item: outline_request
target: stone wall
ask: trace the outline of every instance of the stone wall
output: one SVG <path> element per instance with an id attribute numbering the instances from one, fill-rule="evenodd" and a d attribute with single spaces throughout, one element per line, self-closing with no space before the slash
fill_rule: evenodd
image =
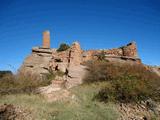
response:
<path id="1" fill-rule="evenodd" d="M 122 47 L 123 52 L 123 56 L 134 57 L 138 57 L 136 44 L 137 43 L 134 42 L 130 43 L 126 46 Z"/>
<path id="2" fill-rule="evenodd" d="M 80 47 L 80 44 L 78 42 L 74 42 L 69 49 L 65 51 L 57 52 L 52 53 L 51 67 L 53 71 L 54 70 L 57 68 L 62 71 L 65 72 L 65 71 L 69 66 L 73 66 L 80 65 L 80 64 L 82 61 L 82 51 Z"/>
<path id="3" fill-rule="evenodd" d="M 66 68 L 67 68 L 69 55 L 69 50 L 65 50 L 67 51 L 57 52 L 52 53 L 52 58 L 50 62 L 50 67 L 54 72 L 57 68 L 58 69 L 61 71 L 65 72 Z"/>
<path id="4" fill-rule="evenodd" d="M 137 49 L 136 44 L 137 43 L 133 42 L 131 43 L 130 43 L 125 46 L 123 46 L 119 48 L 108 49 L 100 50 L 93 50 L 83 51 L 82 56 L 82 60 L 83 62 L 95 59 L 97 58 L 96 56 L 102 53 L 106 55 L 106 59 L 108 56 L 109 58 L 118 59 L 116 60 L 123 58 L 124 58 L 123 61 L 124 59 L 129 60 L 134 61 L 134 60 L 138 62 L 139 64 L 140 60 L 138 57 L 137 53 Z"/>
<path id="5" fill-rule="evenodd" d="M 123 50 L 120 48 L 113 48 L 115 49 L 105 50 L 104 51 L 106 55 L 108 55 L 121 56 L 123 56 Z"/>
<path id="6" fill-rule="evenodd" d="M 54 71 L 57 69 L 64 72 L 68 69 L 74 68 L 74 66 L 78 66 L 87 61 L 97 59 L 97 55 L 101 54 L 103 52 L 105 56 L 105 59 L 112 61 L 123 62 L 129 61 L 139 63 L 141 63 L 141 61 L 137 56 L 137 48 L 135 43 L 133 42 L 119 48 L 110 49 L 100 50 L 89 50 L 85 51 L 81 49 L 80 45 L 78 42 L 74 42 L 71 46 L 70 48 L 65 51 L 57 52 L 56 49 L 44 48 L 44 46 L 42 47 L 36 47 L 32 48 L 32 54 L 27 57 L 24 62 L 20 70 L 23 71 L 30 71 L 33 73 L 43 74 L 49 72 L 49 69 L 52 69 Z"/>

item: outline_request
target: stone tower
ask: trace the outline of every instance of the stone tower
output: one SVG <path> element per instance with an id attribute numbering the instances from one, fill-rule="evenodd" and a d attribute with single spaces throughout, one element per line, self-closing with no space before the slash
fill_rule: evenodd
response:
<path id="1" fill-rule="evenodd" d="M 132 42 L 128 44 L 126 44 L 128 45 L 122 48 L 123 50 L 123 56 L 134 57 L 138 57 L 137 51 L 137 47 L 135 42 L 134 41 Z"/>
<path id="2" fill-rule="evenodd" d="M 44 31 L 43 34 L 43 46 L 41 47 L 46 48 L 50 48 L 50 32 L 48 31 Z"/>

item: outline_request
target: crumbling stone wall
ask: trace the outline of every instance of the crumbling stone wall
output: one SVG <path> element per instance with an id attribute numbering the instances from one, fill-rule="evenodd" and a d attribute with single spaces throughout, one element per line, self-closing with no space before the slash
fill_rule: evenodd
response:
<path id="1" fill-rule="evenodd" d="M 119 48 L 108 49 L 102 50 L 93 50 L 83 51 L 82 56 L 82 60 L 83 62 L 95 59 L 97 58 L 95 56 L 102 53 L 102 52 L 107 56 L 105 57 L 110 57 L 111 59 L 111 57 L 115 59 L 117 59 L 126 58 L 126 61 L 127 60 L 131 60 L 135 61 L 132 59 L 134 59 L 139 62 L 141 62 L 136 58 L 138 58 L 137 51 L 136 43 L 135 42 L 131 42 L 133 43 L 130 43 L 125 46 L 123 46 Z M 131 59 L 127 59 L 128 58 L 126 57 L 130 58 Z"/>
<path id="2" fill-rule="evenodd" d="M 117 48 L 117 50 L 115 47 L 114 49 L 106 50 L 104 50 L 105 54 L 108 55 L 121 56 L 123 56 L 123 50 L 121 48 Z"/>
<path id="3" fill-rule="evenodd" d="M 95 55 L 101 52 L 98 50 L 89 50 L 87 51 L 83 51 L 82 56 L 82 60 L 83 62 L 88 61 L 95 59 Z"/>
<path id="4" fill-rule="evenodd" d="M 69 52 L 71 51 L 67 50 L 65 51 L 60 52 L 54 51 L 56 52 L 52 53 L 52 58 L 50 62 L 50 68 L 54 71 L 59 70 L 65 72 L 66 69 L 68 65 Z"/>
<path id="5" fill-rule="evenodd" d="M 134 42 L 127 44 L 127 46 L 122 47 L 123 52 L 123 56 L 134 57 L 138 57 L 136 43 Z"/>
<path id="6" fill-rule="evenodd" d="M 51 49 L 50 46 L 50 33 L 49 31 L 45 31 L 44 33 L 43 31 L 43 43 L 42 47 L 36 47 L 32 48 L 32 52 L 25 60 L 23 64 L 20 69 L 20 71 L 29 71 L 33 73 L 39 74 L 43 74 L 48 73 L 51 68 L 54 71 L 58 69 L 64 72 L 70 67 L 70 68 L 74 68 L 74 66 L 78 66 L 82 64 L 84 62 L 92 60 L 97 59 L 97 56 L 103 52 L 105 56 L 106 59 L 113 60 L 131 61 L 139 63 L 141 63 L 141 61 L 139 58 L 138 60 L 136 43 L 134 42 L 128 44 L 128 45 L 120 47 L 120 48 L 109 49 L 101 50 L 89 50 L 85 51 L 81 49 L 80 45 L 78 42 L 74 42 L 70 47 L 70 48 L 65 51 L 58 52 L 56 49 Z"/>
<path id="7" fill-rule="evenodd" d="M 52 70 L 55 70 L 56 67 L 60 70 L 64 72 L 65 72 L 65 71 L 69 66 L 73 66 L 80 65 L 80 64 L 82 61 L 82 51 L 79 43 L 78 42 L 74 42 L 68 50 L 59 52 L 54 52 L 52 55 L 51 66 Z"/>
<path id="8" fill-rule="evenodd" d="M 105 55 L 107 60 L 122 61 L 132 61 L 137 63 L 141 63 L 141 61 L 137 56 L 137 48 L 135 43 L 133 42 L 128 44 L 128 45 L 117 48 L 106 50 L 108 49 L 102 50 L 91 50 L 83 51 L 81 48 L 79 43 L 78 42 L 74 42 L 71 46 L 70 48 L 65 51 L 57 52 L 56 49 L 53 49 L 41 47 L 34 47 L 32 50 L 32 54 L 26 58 L 21 68 L 21 71 L 32 71 L 32 73 L 41 73 L 39 74 L 47 73 L 51 68 L 54 72 L 57 68 L 60 70 L 64 72 L 65 72 L 68 67 L 69 69 L 69 66 L 77 66 L 84 62 L 92 60 L 97 59 L 97 55 L 102 53 L 102 51 Z"/>

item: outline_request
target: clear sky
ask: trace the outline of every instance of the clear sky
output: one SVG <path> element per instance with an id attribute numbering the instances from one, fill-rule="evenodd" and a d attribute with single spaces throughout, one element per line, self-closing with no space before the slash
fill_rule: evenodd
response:
<path id="1" fill-rule="evenodd" d="M 0 0 L 0 70 L 6 70 L 8 69 L 14 71 L 19 68 L 23 61 L 26 56 L 29 55 L 33 46 L 41 46 L 42 40 L 42 32 L 45 30 L 50 30 L 51 34 L 51 46 L 57 48 L 60 43 L 63 42 L 70 44 L 74 41 L 79 41 L 83 49 L 90 49 L 111 48 L 118 47 L 126 44 L 133 40 L 137 42 L 139 55 L 142 60 L 144 64 L 160 65 L 160 1 L 158 0 Z"/>

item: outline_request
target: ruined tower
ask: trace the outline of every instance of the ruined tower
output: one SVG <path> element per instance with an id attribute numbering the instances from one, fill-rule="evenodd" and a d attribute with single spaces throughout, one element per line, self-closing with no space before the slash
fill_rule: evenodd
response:
<path id="1" fill-rule="evenodd" d="M 137 51 L 137 47 L 135 42 L 134 41 L 128 44 L 126 45 L 128 46 L 125 46 L 121 49 L 123 49 L 123 56 L 134 57 L 138 57 Z"/>
<path id="2" fill-rule="evenodd" d="M 43 34 L 43 43 L 42 47 L 45 48 L 50 48 L 50 33 L 47 29 L 47 31 L 44 31 Z"/>

